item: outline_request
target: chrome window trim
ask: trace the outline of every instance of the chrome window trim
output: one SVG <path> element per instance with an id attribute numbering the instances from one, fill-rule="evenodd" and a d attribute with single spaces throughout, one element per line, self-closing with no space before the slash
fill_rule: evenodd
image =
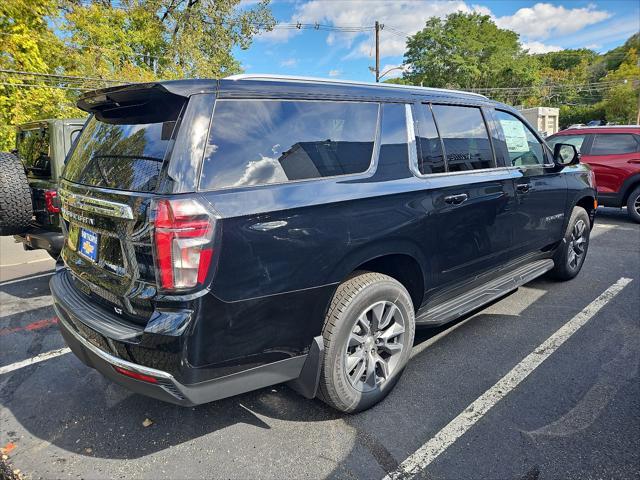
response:
<path id="1" fill-rule="evenodd" d="M 128 219 L 131 220 L 134 218 L 132 209 L 129 205 L 97 198 L 72 193 L 62 189 L 59 192 L 61 199 L 63 214 L 64 217 L 64 211 L 68 206 L 80 209 L 89 212 L 111 217 Z"/>
<path id="2" fill-rule="evenodd" d="M 294 180 L 283 182 L 277 182 L 254 185 L 230 186 L 206 189 L 201 188 L 202 173 L 206 156 L 206 145 L 203 158 L 200 165 L 196 191 L 200 193 L 235 190 L 242 190 L 284 185 L 313 182 L 318 182 L 335 179 L 356 179 L 369 178 L 376 172 L 379 158 L 381 128 L 382 112 L 382 103 L 378 101 L 340 100 L 308 99 L 285 98 L 287 99 L 273 98 L 217 98 L 214 107 L 207 136 L 207 146 L 209 136 L 213 127 L 213 123 L 216 105 L 220 102 L 256 101 L 311 102 L 352 103 L 374 104 L 377 105 L 377 110 L 376 123 L 374 135 L 374 142 L 370 164 L 367 170 L 361 172 L 349 174 Z"/>
<path id="3" fill-rule="evenodd" d="M 520 167 L 509 166 L 504 167 L 496 167 L 481 169 L 450 172 L 446 172 L 429 174 L 425 174 L 420 177 L 424 179 L 439 178 L 452 176 L 469 175 L 473 176 L 478 175 L 484 175 L 488 173 L 499 173 L 505 171 L 515 171 Z"/>

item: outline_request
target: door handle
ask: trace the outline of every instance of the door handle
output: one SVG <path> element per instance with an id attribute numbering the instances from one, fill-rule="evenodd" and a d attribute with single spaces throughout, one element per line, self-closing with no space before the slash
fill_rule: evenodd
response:
<path id="1" fill-rule="evenodd" d="M 444 199 L 445 203 L 450 204 L 458 205 L 462 203 L 468 199 L 468 195 L 463 193 L 464 194 L 460 194 L 448 196 L 444 197 Z"/>
<path id="2" fill-rule="evenodd" d="M 518 184 L 516 188 L 518 192 L 524 193 L 528 193 L 530 190 L 530 185 L 528 184 Z"/>

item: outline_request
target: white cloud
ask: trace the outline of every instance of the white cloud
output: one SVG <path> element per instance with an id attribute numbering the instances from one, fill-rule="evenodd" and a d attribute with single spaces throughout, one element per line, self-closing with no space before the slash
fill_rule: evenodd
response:
<path id="1" fill-rule="evenodd" d="M 423 28 L 427 19 L 434 16 L 443 17 L 457 11 L 468 12 L 477 11 L 484 14 L 490 13 L 489 8 L 477 5 L 469 6 L 465 1 L 455 0 L 444 2 L 435 2 L 431 0 L 387 0 L 372 2 L 368 0 L 355 0 L 347 2 L 315 0 L 311 0 L 297 6 L 288 23 L 316 23 L 343 26 L 373 26 L 376 20 L 395 29 L 383 29 L 381 33 L 381 57 L 402 55 L 405 50 L 406 40 L 401 33 L 412 35 Z M 327 34 L 327 44 L 350 48 L 357 42 L 346 58 L 368 57 L 373 55 L 373 31 L 338 32 L 332 31 Z M 274 29 L 273 31 L 262 34 L 258 38 L 274 42 L 286 41 L 304 30 L 294 29 Z"/>
<path id="2" fill-rule="evenodd" d="M 605 45 L 612 42 L 623 41 L 638 31 L 638 19 L 631 16 L 624 18 L 616 19 L 585 31 L 576 33 L 567 38 L 565 42 L 567 47 L 577 48 L 594 43 Z"/>
<path id="3" fill-rule="evenodd" d="M 333 69 L 329 71 L 328 74 L 330 77 L 337 77 L 341 75 L 342 74 L 341 70 L 335 69 Z"/>
<path id="4" fill-rule="evenodd" d="M 581 30 L 585 27 L 602 21 L 612 17 L 609 12 L 597 9 L 596 5 L 589 5 L 583 8 L 576 8 L 568 9 L 560 5 L 556 6 L 548 3 L 538 3 L 530 8 L 522 8 L 516 11 L 513 15 L 500 17 L 495 19 L 497 25 L 502 28 L 506 28 L 520 33 L 524 39 L 545 39 L 551 36 L 564 36 Z"/>
<path id="5" fill-rule="evenodd" d="M 296 58 L 289 58 L 280 62 L 280 66 L 285 67 L 292 67 L 296 65 L 297 65 L 298 61 Z"/>
<path id="6" fill-rule="evenodd" d="M 527 50 L 532 54 L 538 54 L 552 52 L 556 52 L 562 50 L 563 48 L 559 46 L 555 45 L 547 45 L 541 42 L 537 41 L 527 42 L 523 43 L 523 48 Z"/>
<path id="7" fill-rule="evenodd" d="M 376 20 L 387 27 L 382 29 L 380 46 L 382 58 L 404 55 L 407 35 L 412 35 L 423 28 L 429 17 L 442 17 L 455 12 L 476 12 L 491 16 L 500 27 L 513 30 L 520 34 L 525 47 L 534 52 L 558 50 L 557 40 L 552 44 L 543 43 L 545 39 L 563 37 L 563 44 L 580 46 L 595 43 L 603 44 L 604 40 L 586 34 L 599 29 L 593 29 L 583 32 L 583 28 L 602 22 L 611 17 L 610 13 L 594 5 L 577 8 L 572 8 L 540 2 L 529 8 L 520 8 L 512 15 L 496 17 L 487 6 L 469 3 L 463 0 L 440 1 L 424 0 L 382 0 L 373 2 L 369 0 L 336 1 L 310 0 L 304 3 L 298 3 L 290 19 L 284 23 L 319 24 L 345 26 L 373 26 Z M 375 55 L 373 31 L 340 32 L 330 31 L 326 35 L 327 44 L 336 48 L 350 49 L 342 60 L 371 57 Z M 263 41 L 276 42 L 286 41 L 305 30 L 277 29 L 258 35 Z M 614 36 L 628 38 L 627 27 L 622 34 L 608 22 L 603 24 L 600 34 L 604 37 Z M 637 31 L 637 19 L 632 19 L 634 23 Z M 585 37 L 579 42 L 575 41 L 579 37 Z M 629 24 L 630 19 L 624 19 Z"/>

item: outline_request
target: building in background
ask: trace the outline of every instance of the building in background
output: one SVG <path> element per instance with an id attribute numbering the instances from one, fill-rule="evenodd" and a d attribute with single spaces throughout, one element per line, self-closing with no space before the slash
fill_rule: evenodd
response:
<path id="1" fill-rule="evenodd" d="M 536 128 L 539 132 L 545 136 L 551 135 L 557 133 L 559 129 L 559 108 L 547 107 L 532 107 L 534 108 L 519 109 L 521 113 L 530 124 Z"/>

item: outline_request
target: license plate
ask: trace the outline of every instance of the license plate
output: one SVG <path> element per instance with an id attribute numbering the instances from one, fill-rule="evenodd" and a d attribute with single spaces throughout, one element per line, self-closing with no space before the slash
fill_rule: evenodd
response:
<path id="1" fill-rule="evenodd" d="M 93 262 L 97 261 L 98 242 L 99 242 L 98 234 L 87 229 L 81 227 L 79 238 L 79 246 L 78 251 L 85 257 Z"/>

